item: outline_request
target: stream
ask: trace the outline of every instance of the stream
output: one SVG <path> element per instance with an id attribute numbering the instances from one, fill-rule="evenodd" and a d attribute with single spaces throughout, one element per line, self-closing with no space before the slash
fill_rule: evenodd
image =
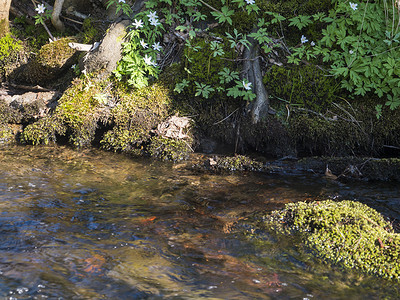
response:
<path id="1" fill-rule="evenodd" d="M 400 287 L 398 283 L 359 273 L 355 270 L 345 271 L 325 263 L 312 256 L 301 244 L 289 238 L 283 242 L 266 235 L 262 244 L 248 236 L 249 223 L 248 218 L 253 212 L 280 209 L 288 202 L 330 199 L 347 199 L 360 201 L 377 209 L 396 224 L 400 218 L 400 183 L 378 183 L 364 182 L 340 183 L 312 174 L 280 175 L 276 174 L 242 173 L 211 174 L 191 168 L 191 161 L 176 164 L 145 159 L 137 159 L 93 149 L 77 151 L 61 146 L 51 147 L 16 146 L 0 148 L 0 299 L 301 299 L 400 299 Z"/>

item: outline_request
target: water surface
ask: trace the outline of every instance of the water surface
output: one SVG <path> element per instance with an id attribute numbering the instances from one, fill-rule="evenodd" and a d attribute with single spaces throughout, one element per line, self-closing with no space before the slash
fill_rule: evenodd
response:
<path id="1" fill-rule="evenodd" d="M 367 183 L 340 184 L 315 175 L 286 176 L 244 173 L 222 174 L 208 174 L 191 169 L 190 163 L 174 164 L 141 159 L 132 159 L 121 155 L 94 150 L 77 152 L 63 147 L 15 147 L 0 149 L 0 298 L 5 299 L 384 299 L 399 299 L 399 284 L 329 266 L 309 255 L 297 241 L 278 241 L 266 234 L 263 246 L 246 236 L 247 217 L 255 211 L 277 209 L 289 202 L 322 199 L 353 199 L 369 204 L 394 220 L 399 216 L 399 189 L 397 184 Z"/>

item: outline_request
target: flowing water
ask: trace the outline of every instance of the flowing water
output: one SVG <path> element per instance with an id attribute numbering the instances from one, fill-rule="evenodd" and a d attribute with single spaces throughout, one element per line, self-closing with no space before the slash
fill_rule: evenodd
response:
<path id="1" fill-rule="evenodd" d="M 398 219 L 400 197 L 398 184 L 368 183 L 340 184 L 316 176 L 300 174 L 289 176 L 241 173 L 227 174 L 209 174 L 190 169 L 190 163 L 178 164 L 133 159 L 120 155 L 93 150 L 77 152 L 63 147 L 15 147 L 0 149 L 0 299 L 399 299 L 399 284 L 350 271 L 346 271 L 327 265 L 310 255 L 295 241 L 279 241 L 267 237 L 267 242 L 261 245 L 243 234 L 247 226 L 239 226 L 252 212 L 280 208 L 287 202 L 330 198 L 339 199 L 354 199 L 371 205 L 389 217 Z"/>

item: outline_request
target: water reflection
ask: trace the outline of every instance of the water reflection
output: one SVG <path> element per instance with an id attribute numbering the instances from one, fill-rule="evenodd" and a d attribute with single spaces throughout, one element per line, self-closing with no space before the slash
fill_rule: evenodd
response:
<path id="1" fill-rule="evenodd" d="M 345 273 L 327 266 L 308 255 L 293 241 L 277 241 L 266 234 L 262 247 L 242 234 L 246 227 L 243 222 L 254 211 L 276 209 L 291 201 L 331 198 L 349 198 L 368 202 L 392 217 L 397 217 L 398 189 L 396 185 L 358 183 L 350 186 L 327 181 L 321 178 L 301 175 L 294 177 L 280 177 L 275 175 L 241 174 L 216 175 L 196 172 L 183 164 L 175 165 L 147 160 L 133 160 L 123 156 L 91 150 L 78 152 L 65 148 L 42 148 L 14 147 L 0 150 L 0 296 L 9 299 L 165 299 L 305 299 L 362 299 L 397 298 L 398 287 L 389 282 L 350 272 Z"/>

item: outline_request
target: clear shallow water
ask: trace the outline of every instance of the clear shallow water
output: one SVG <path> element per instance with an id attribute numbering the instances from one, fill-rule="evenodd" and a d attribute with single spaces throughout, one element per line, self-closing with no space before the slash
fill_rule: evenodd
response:
<path id="1" fill-rule="evenodd" d="M 17 147 L 0 149 L 0 298 L 7 299 L 307 299 L 399 299 L 399 284 L 351 272 L 343 272 L 307 255 L 293 240 L 277 241 L 267 235 L 263 247 L 243 234 L 247 227 L 239 225 L 254 211 L 279 208 L 292 201 L 332 198 L 356 199 L 371 205 L 392 218 L 398 218 L 400 194 L 398 184 L 382 184 L 360 183 L 350 185 L 327 181 L 317 176 L 282 176 L 239 173 L 220 175 L 200 173 L 183 164 L 176 165 L 148 160 L 135 160 L 119 155 L 97 151 L 75 152 L 66 148 Z"/>

